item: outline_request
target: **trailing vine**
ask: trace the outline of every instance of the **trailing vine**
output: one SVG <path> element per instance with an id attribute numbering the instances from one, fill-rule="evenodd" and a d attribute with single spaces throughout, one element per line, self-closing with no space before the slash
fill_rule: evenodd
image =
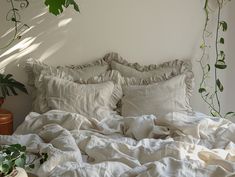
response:
<path id="1" fill-rule="evenodd" d="M 10 3 L 10 9 L 7 13 L 6 15 L 6 19 L 7 21 L 11 21 L 13 24 L 13 35 L 6 45 L 0 47 L 0 50 L 8 48 L 14 41 L 21 39 L 23 32 L 28 29 L 31 28 L 26 24 L 21 22 L 21 17 L 20 10 L 21 10 L 28 7 L 29 5 L 29 0 L 5 0 Z M 55 0 L 44 0 L 44 4 L 49 7 L 49 12 L 55 15 L 58 15 L 62 13 L 63 12 L 63 8 L 68 8 L 69 6 L 73 6 L 74 10 L 78 12 L 80 11 L 79 8 L 78 4 L 74 1 L 76 0 L 59 0 L 61 1 Z M 16 3 L 18 4 L 19 8 L 16 8 Z"/>
<path id="2" fill-rule="evenodd" d="M 229 112 L 223 115 L 221 109 L 220 94 L 224 91 L 224 87 L 218 75 L 219 71 L 227 68 L 225 57 L 226 57 L 225 52 L 220 47 L 225 43 L 225 39 L 219 35 L 227 31 L 228 26 L 227 22 L 221 19 L 221 11 L 223 7 L 227 2 L 232 0 L 214 0 L 217 4 L 218 8 L 216 10 L 217 13 L 216 18 L 217 16 L 215 35 L 215 41 L 214 45 L 215 51 L 215 58 L 213 67 L 210 62 L 209 48 L 210 48 L 209 40 L 213 33 L 214 32 L 210 32 L 208 28 L 210 20 L 210 15 L 214 10 L 210 6 L 209 0 L 206 0 L 204 7 L 206 18 L 204 26 L 202 40 L 204 41 L 200 47 L 202 50 L 202 56 L 199 61 L 202 72 L 202 78 L 200 84 L 199 92 L 204 102 L 209 106 L 210 112 L 212 116 L 217 117 L 217 116 L 221 117 L 234 116 L 235 114 L 234 112 Z M 211 76 L 211 72 L 212 72 L 211 68 L 213 68 L 213 85 L 207 83 Z"/>
<path id="3" fill-rule="evenodd" d="M 11 8 L 8 12 L 6 16 L 6 20 L 12 22 L 14 27 L 13 28 L 14 32 L 12 37 L 10 41 L 7 44 L 0 48 L 0 49 L 4 49 L 8 47 L 16 40 L 21 38 L 21 34 L 27 29 L 30 27 L 26 24 L 23 24 L 21 21 L 21 16 L 19 12 L 20 11 L 18 7 L 17 9 L 14 3 L 16 1 L 19 3 L 20 3 L 19 6 L 21 9 L 26 8 L 27 8 L 29 4 L 28 0 L 6 0 L 10 3 L 11 7 Z"/>

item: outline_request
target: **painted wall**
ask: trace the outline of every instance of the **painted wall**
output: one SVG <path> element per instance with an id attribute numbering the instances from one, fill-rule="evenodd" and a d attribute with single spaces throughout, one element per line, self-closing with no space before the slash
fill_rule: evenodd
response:
<path id="1" fill-rule="evenodd" d="M 203 9 L 202 11 L 203 3 L 201 0 L 180 0 L 176 1 L 168 0 L 150 0 L 146 1 L 140 0 L 80 0 L 81 14 L 77 14 L 72 9 L 67 9 L 63 15 L 56 17 L 47 13 L 47 10 L 43 4 L 43 0 L 30 0 L 30 6 L 22 11 L 22 20 L 32 27 L 23 38 L 6 50 L 0 51 L 0 65 L 4 72 L 14 74 L 15 78 L 25 83 L 27 80 L 27 76 L 22 66 L 27 58 L 35 58 L 51 65 L 63 65 L 83 63 L 94 60 L 102 56 L 107 52 L 113 51 L 118 52 L 124 57 L 128 58 L 130 62 L 139 62 L 143 64 L 158 63 L 168 60 L 186 58 L 192 59 L 196 76 L 196 83 L 198 83 L 200 76 L 197 61 L 201 53 L 199 47 L 201 40 L 201 34 L 204 20 Z M 25 115 L 31 110 L 31 97 L 21 94 L 16 97 L 9 97 L 4 105 L 8 109 L 14 113 L 14 121 L 15 127 L 24 120 Z M 10 4 L 2 0 L 0 2 L 0 37 L 0 45 L 4 45 L 12 33 L 5 34 L 11 27 L 10 22 L 6 22 L 5 17 Z M 231 28 L 227 35 L 229 39 L 227 50 L 231 59 L 230 64 L 235 66 L 232 56 L 235 56 L 234 49 L 234 35 Z M 192 98 L 192 103 L 195 109 L 204 112 L 205 107 L 196 92 Z M 226 74 L 228 89 L 228 94 L 233 92 L 235 85 L 230 84 L 235 72 L 230 68 Z M 235 30 L 235 24 L 233 19 L 235 3 L 231 1 L 232 7 L 226 9 L 226 15 Z M 225 102 L 228 109 L 235 109 L 233 104 L 233 99 L 230 94 L 225 96 Z"/>

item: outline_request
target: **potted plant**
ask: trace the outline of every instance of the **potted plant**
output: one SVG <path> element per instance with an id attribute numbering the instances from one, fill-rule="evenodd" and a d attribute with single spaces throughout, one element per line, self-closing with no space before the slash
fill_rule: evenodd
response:
<path id="1" fill-rule="evenodd" d="M 8 96 L 14 95 L 18 95 L 17 90 L 21 91 L 27 94 L 28 94 L 27 90 L 24 84 L 21 83 L 12 78 L 13 76 L 10 74 L 4 75 L 6 74 L 0 74 L 0 108 L 1 106 L 4 102 L 5 98 Z"/>
<path id="2" fill-rule="evenodd" d="M 48 157 L 46 153 L 40 154 L 36 154 L 35 159 L 29 162 L 27 159 L 26 147 L 19 144 L 13 144 L 11 145 L 1 145 L 0 148 L 0 177 L 26 177 L 28 176 L 25 170 L 29 170 L 34 168 L 36 161 L 38 159 L 40 164 L 44 163 L 47 159 Z"/>

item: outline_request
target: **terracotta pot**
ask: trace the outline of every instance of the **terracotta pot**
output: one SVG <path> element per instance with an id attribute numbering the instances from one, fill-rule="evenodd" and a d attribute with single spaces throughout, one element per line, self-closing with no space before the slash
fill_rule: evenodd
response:
<path id="1" fill-rule="evenodd" d="M 27 173 L 26 172 L 23 168 L 17 167 L 8 175 L 4 177 L 28 177 Z"/>
<path id="2" fill-rule="evenodd" d="M 0 98 L 0 109 L 5 100 L 4 98 Z"/>

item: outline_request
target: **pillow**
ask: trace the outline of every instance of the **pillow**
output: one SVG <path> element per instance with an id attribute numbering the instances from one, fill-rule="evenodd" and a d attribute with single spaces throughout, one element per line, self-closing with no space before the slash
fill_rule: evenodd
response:
<path id="1" fill-rule="evenodd" d="M 52 76 L 72 81 L 82 79 L 87 79 L 96 75 L 98 75 L 104 72 L 108 69 L 108 65 L 105 61 L 101 59 L 86 65 L 79 65 L 64 67 L 55 67 L 49 66 L 39 61 L 30 59 L 32 60 L 27 60 L 26 66 L 26 70 L 28 74 L 28 85 L 31 86 L 31 91 L 33 103 L 32 106 L 32 111 L 38 112 L 39 113 L 43 113 L 49 110 L 45 100 L 45 91 L 42 85 L 41 81 L 41 77 L 45 75 L 50 76 Z"/>
<path id="2" fill-rule="evenodd" d="M 37 76 L 34 80 L 34 88 L 32 92 L 33 101 L 32 102 L 32 107 L 33 111 L 40 113 L 44 113 L 48 111 L 49 111 L 49 109 L 46 100 L 46 92 L 44 83 L 43 83 L 45 75 L 46 76 L 52 76 L 70 81 L 73 81 L 74 78 L 66 73 L 62 71 L 55 68 L 51 68 L 47 67 L 41 71 L 40 70 L 41 74 Z"/>
<path id="3" fill-rule="evenodd" d="M 46 87 L 46 94 L 48 107 L 51 109 L 56 109 L 65 111 L 78 113 L 90 118 L 95 118 L 101 120 L 116 113 L 112 110 L 113 107 L 110 101 L 114 90 L 114 84 L 111 82 L 106 82 L 98 84 L 80 84 L 76 83 L 66 80 L 54 77 L 44 77 L 44 84 Z"/>
<path id="4" fill-rule="evenodd" d="M 123 86 L 123 93 L 121 113 L 124 117 L 137 116 L 153 114 L 157 116 L 165 115 L 170 112 L 191 112 L 192 110 L 189 104 L 189 100 L 186 93 L 186 87 L 185 80 L 186 76 L 183 74 L 163 82 L 156 83 L 149 85 L 142 85 Z"/>
<path id="5" fill-rule="evenodd" d="M 111 71 L 107 71 L 97 76 L 93 77 L 89 78 L 91 79 L 85 80 L 81 79 L 76 81 L 77 83 L 84 84 L 96 84 L 105 82 L 110 81 L 114 83 L 114 89 L 111 100 L 112 106 L 115 111 L 121 112 L 115 108 L 117 108 L 117 104 L 121 99 L 123 95 L 122 90 L 122 84 L 124 83 L 124 79 L 123 78 L 119 72 L 114 70 L 109 70 Z"/>
<path id="6" fill-rule="evenodd" d="M 122 58 L 119 54 L 115 53 L 109 53 L 105 55 L 104 60 L 105 61 L 111 65 L 111 69 L 119 71 L 121 75 L 127 78 L 132 78 L 130 79 L 126 79 L 125 85 L 140 85 L 144 84 L 145 85 L 155 83 L 161 81 L 167 80 L 171 78 L 181 74 L 185 74 L 186 76 L 185 81 L 187 88 L 187 95 L 190 96 L 192 95 L 194 83 L 194 78 L 192 70 L 192 65 L 190 60 L 176 60 L 165 62 L 161 64 L 154 64 L 146 66 L 138 64 L 139 63 L 130 63 L 126 60 Z"/>
<path id="7" fill-rule="evenodd" d="M 109 66 L 103 59 L 98 60 L 88 64 L 82 65 L 76 65 L 66 66 L 62 67 L 62 66 L 55 67 L 47 65 L 37 60 L 35 60 L 31 59 L 27 61 L 26 66 L 26 71 L 28 74 L 28 85 L 33 86 L 34 86 L 35 82 L 35 78 L 36 80 L 40 75 L 42 70 L 46 69 L 51 70 L 52 74 L 54 71 L 58 73 L 62 72 L 72 76 L 74 80 L 83 79 L 88 79 L 91 77 L 93 77 L 102 73 L 108 70 Z"/>

